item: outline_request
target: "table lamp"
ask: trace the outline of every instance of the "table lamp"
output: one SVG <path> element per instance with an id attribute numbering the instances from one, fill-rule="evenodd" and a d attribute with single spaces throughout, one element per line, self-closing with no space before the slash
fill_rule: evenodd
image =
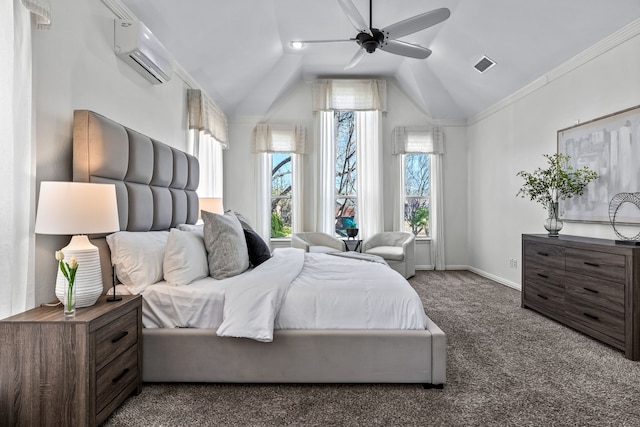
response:
<path id="1" fill-rule="evenodd" d="M 199 198 L 199 213 L 198 217 L 201 218 L 200 211 L 205 210 L 203 211 L 211 212 L 222 215 L 224 214 L 223 203 L 222 198 L 210 198 Z"/>
<path id="2" fill-rule="evenodd" d="M 93 305 L 103 292 L 103 281 L 98 248 L 90 242 L 87 235 L 115 232 L 120 230 L 119 223 L 115 185 L 73 182 L 41 182 L 35 226 L 35 233 L 55 235 L 72 235 L 70 243 L 62 249 L 65 262 L 69 262 L 71 257 L 75 256 L 79 266 L 75 277 L 76 295 L 76 307 L 87 307 Z M 58 267 L 55 294 L 62 303 L 64 297 L 64 290 L 67 285 L 65 278 Z"/>

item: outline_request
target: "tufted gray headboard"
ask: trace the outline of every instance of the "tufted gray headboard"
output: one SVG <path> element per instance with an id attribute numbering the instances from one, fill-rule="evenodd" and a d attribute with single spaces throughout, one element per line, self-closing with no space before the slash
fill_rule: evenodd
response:
<path id="1" fill-rule="evenodd" d="M 183 223 L 195 223 L 198 218 L 198 198 L 196 192 L 199 180 L 199 163 L 195 157 L 134 131 L 92 111 L 77 109 L 74 113 L 73 148 L 73 180 L 81 182 L 106 183 L 115 184 L 121 230 L 137 231 L 165 230 Z M 109 250 L 104 238 L 91 239 L 100 249 L 105 290 L 112 285 L 112 275 Z"/>

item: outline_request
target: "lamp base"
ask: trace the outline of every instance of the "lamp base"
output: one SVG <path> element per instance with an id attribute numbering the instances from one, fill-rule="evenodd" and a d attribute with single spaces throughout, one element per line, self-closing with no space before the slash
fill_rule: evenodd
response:
<path id="1" fill-rule="evenodd" d="M 121 301 L 122 299 L 122 297 L 117 295 L 114 295 L 107 297 L 106 301 L 111 302 Z"/>
<path id="2" fill-rule="evenodd" d="M 76 298 L 76 307 L 86 307 L 94 305 L 97 300 L 103 291 L 102 275 L 98 248 L 91 243 L 86 235 L 77 235 L 72 237 L 70 243 L 62 250 L 64 254 L 64 261 L 68 263 L 71 257 L 75 256 L 78 263 L 78 270 L 75 278 Z M 67 280 L 58 268 L 55 293 L 60 301 L 64 302 L 64 290 L 68 285 Z"/>

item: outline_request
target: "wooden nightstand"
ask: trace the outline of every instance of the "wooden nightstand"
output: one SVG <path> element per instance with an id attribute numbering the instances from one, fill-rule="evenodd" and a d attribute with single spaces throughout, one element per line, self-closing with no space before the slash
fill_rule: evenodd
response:
<path id="1" fill-rule="evenodd" d="M 76 319 L 64 321 L 62 307 L 39 307 L 0 321 L 0 421 L 9 425 L 69 426 L 95 426 L 101 423 L 133 393 L 140 394 L 142 386 L 142 341 L 141 296 L 125 296 L 119 302 L 106 302 L 106 296 L 102 296 L 94 306 L 77 309 Z"/>

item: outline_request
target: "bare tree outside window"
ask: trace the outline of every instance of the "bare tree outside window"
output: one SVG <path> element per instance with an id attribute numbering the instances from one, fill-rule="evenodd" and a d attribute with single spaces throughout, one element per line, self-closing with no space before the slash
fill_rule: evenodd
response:
<path id="1" fill-rule="evenodd" d="M 430 154 L 405 154 L 405 192 L 404 215 L 405 231 L 411 232 L 417 237 L 429 237 L 430 179 Z"/>
<path id="2" fill-rule="evenodd" d="M 334 116 L 336 127 L 336 133 L 335 192 L 336 196 L 335 207 L 335 229 L 337 237 L 347 237 L 345 229 L 356 226 L 357 205 L 356 174 L 356 146 L 355 115 L 353 111 L 335 111 Z"/>
<path id="3" fill-rule="evenodd" d="M 290 237 L 292 228 L 292 202 L 291 198 L 292 182 L 292 157 L 290 153 L 273 153 L 271 156 L 272 172 L 271 199 L 271 237 L 275 238 Z"/>

